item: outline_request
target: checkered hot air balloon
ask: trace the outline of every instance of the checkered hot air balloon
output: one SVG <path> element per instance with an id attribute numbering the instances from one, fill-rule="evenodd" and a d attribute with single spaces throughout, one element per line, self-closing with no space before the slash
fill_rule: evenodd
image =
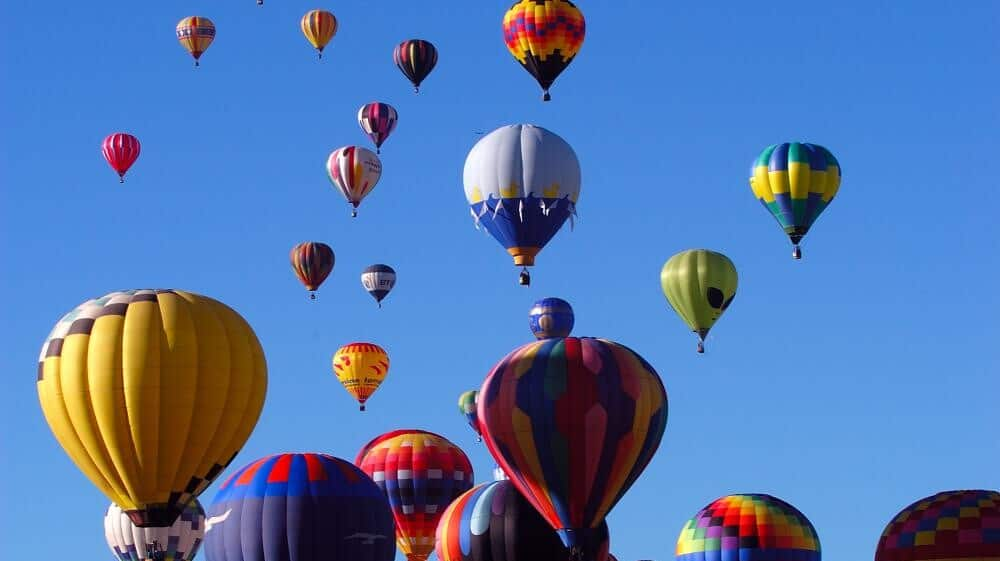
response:
<path id="1" fill-rule="evenodd" d="M 906 507 L 891 520 L 880 537 L 874 557 L 875 561 L 1000 561 L 1000 492 L 993 490 L 957 490 L 941 492 L 919 500 Z"/>
<path id="2" fill-rule="evenodd" d="M 383 492 L 361 469 L 345 460 L 321 453 L 284 453 L 261 458 L 233 473 L 221 486 L 210 507 L 204 548 L 209 561 L 393 561 L 395 554 L 392 514 Z"/>
<path id="3" fill-rule="evenodd" d="M 488 375 L 478 394 L 478 415 L 483 438 L 493 457 L 517 488 L 559 534 L 566 546 L 579 549 L 643 472 L 657 450 L 667 423 L 667 395 L 658 374 L 640 355 L 621 344 L 602 339 L 568 337 L 539 340 L 517 348 L 501 360 Z"/>
<path id="4" fill-rule="evenodd" d="M 764 494 L 736 494 L 717 499 L 701 510 L 685 524 L 679 536 L 676 547 L 676 561 L 821 561 L 821 551 L 819 539 L 815 529 L 808 519 L 793 506 L 773 496 Z"/>
<path id="5" fill-rule="evenodd" d="M 205 513 L 200 503 L 195 498 L 182 510 L 180 515 L 171 527 L 159 528 L 138 528 L 121 508 L 113 503 L 109 505 L 104 521 L 105 536 L 109 547 L 118 561 L 192 561 L 201 547 L 205 531 Z"/>
<path id="6" fill-rule="evenodd" d="M 585 37 L 586 27 L 583 13 L 569 0 L 517 0 L 504 15 L 502 26 L 505 44 L 510 52 L 518 61 L 536 80 L 543 90 L 543 101 L 550 101 L 549 89 L 555 80 L 571 63 L 582 46 Z"/>
<path id="7" fill-rule="evenodd" d="M 753 193 L 761 203 L 775 218 L 793 245 L 793 259 L 801 259 L 801 251 L 799 244 L 822 212 L 826 209 L 838 192 L 841 182 L 841 171 L 840 164 L 830 151 L 823 147 L 815 144 L 792 142 L 772 145 L 760 154 L 751 169 L 750 185 Z"/>
<path id="8" fill-rule="evenodd" d="M 467 457 L 462 450 L 444 437 L 427 431 L 407 429 L 393 432 L 376 438 L 363 449 L 356 462 L 379 486 L 388 497 L 396 524 L 397 547 L 411 561 L 424 561 L 435 550 L 435 532 L 442 514 L 451 502 L 473 486 L 473 470 Z"/>
<path id="9" fill-rule="evenodd" d="M 510 481 L 502 480 L 479 485 L 461 495 L 448 506 L 437 525 L 435 550 L 439 561 L 609 561 L 608 549 L 609 541 L 607 524 L 603 521 L 580 550 L 581 554 L 574 559 L 559 537 Z"/>

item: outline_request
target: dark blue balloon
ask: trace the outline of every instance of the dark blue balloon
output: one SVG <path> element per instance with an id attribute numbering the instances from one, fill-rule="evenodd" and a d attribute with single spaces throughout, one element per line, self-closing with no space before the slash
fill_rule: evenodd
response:
<path id="1" fill-rule="evenodd" d="M 359 468 L 344 460 L 323 454 L 281 454 L 262 458 L 242 468 L 224 482 L 208 511 L 203 549 L 209 561 L 393 561 L 395 554 L 395 531 L 393 517 L 384 492 Z"/>
<path id="2" fill-rule="evenodd" d="M 545 298 L 534 303 L 529 313 L 529 325 L 532 332 L 537 339 L 542 339 L 558 337 L 568 337 L 574 325 L 575 319 L 573 309 L 567 301 L 557 298 Z"/>

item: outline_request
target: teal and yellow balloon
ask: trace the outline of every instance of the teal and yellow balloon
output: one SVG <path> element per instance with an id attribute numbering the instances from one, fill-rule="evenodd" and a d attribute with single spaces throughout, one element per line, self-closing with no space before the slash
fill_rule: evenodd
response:
<path id="1" fill-rule="evenodd" d="M 680 252 L 671 257 L 662 268 L 660 276 L 661 288 L 671 307 L 699 337 L 698 352 L 704 353 L 704 340 L 715 323 L 728 308 L 735 296 L 737 290 L 738 276 L 735 266 L 729 258 L 720 253 L 705 249 L 693 249 Z"/>
<path id="2" fill-rule="evenodd" d="M 772 145 L 766 148 L 756 160 L 751 170 L 750 185 L 755 196 L 776 219 L 793 244 L 793 258 L 801 259 L 800 242 L 837 193 L 841 182 L 841 170 L 838 161 L 828 149 L 815 144 L 793 142 Z"/>

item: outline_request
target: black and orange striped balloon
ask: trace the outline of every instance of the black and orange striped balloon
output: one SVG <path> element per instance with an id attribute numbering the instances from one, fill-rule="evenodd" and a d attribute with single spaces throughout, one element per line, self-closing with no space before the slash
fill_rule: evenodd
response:
<path id="1" fill-rule="evenodd" d="M 296 275 L 308 291 L 313 292 L 310 298 L 315 299 L 314 291 L 322 284 L 332 271 L 335 261 L 335 256 L 331 247 L 321 242 L 304 242 L 293 247 L 290 253 L 291 266 Z"/>

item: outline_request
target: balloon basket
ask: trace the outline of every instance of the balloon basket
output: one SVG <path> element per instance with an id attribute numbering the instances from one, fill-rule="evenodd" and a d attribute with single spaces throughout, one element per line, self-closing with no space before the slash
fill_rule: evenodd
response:
<path id="1" fill-rule="evenodd" d="M 530 275 L 527 269 L 528 268 L 524 268 L 519 275 L 519 284 L 523 286 L 530 286 Z"/>
<path id="2" fill-rule="evenodd" d="M 802 257 L 802 253 L 800 248 L 797 244 L 793 246 L 792 256 L 794 260 L 801 260 Z"/>

